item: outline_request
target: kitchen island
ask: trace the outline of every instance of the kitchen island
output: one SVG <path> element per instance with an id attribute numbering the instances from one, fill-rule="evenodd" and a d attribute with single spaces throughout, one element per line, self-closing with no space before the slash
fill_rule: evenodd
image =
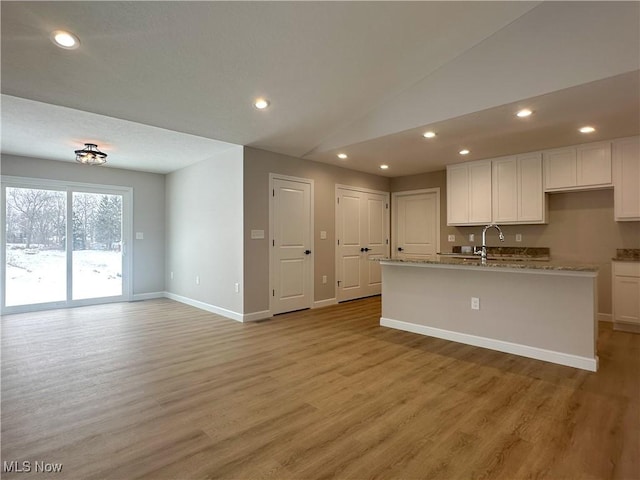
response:
<path id="1" fill-rule="evenodd" d="M 381 326 L 393 328 L 588 370 L 596 371 L 598 367 L 597 345 L 597 267 L 585 265 L 558 264 L 553 262 L 491 261 L 484 265 L 478 261 L 443 257 L 431 260 L 415 259 L 380 259 L 382 270 L 382 309 Z"/>

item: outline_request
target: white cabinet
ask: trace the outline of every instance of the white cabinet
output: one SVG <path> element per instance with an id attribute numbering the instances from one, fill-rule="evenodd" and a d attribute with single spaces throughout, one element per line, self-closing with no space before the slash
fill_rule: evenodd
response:
<path id="1" fill-rule="evenodd" d="M 474 225 L 490 223 L 492 218 L 491 204 L 492 196 L 492 167 L 491 160 L 475 162 L 469 162 L 461 164 L 447 166 L 447 225 Z"/>
<path id="2" fill-rule="evenodd" d="M 492 163 L 492 221 L 496 223 L 546 223 L 546 211 L 545 196 L 543 192 L 542 163 L 541 153 L 532 153 L 496 159 Z"/>
<path id="3" fill-rule="evenodd" d="M 581 190 L 607 187 L 612 185 L 611 142 L 597 142 L 599 143 L 588 144 L 546 151 L 543 155 L 544 159 L 544 183 L 545 191 L 562 191 Z"/>
<path id="4" fill-rule="evenodd" d="M 640 262 L 620 262 L 612 261 L 613 280 L 612 284 L 613 312 L 613 318 L 616 328 L 640 332 Z"/>
<path id="5" fill-rule="evenodd" d="M 640 220 L 640 137 L 634 137 L 618 140 L 613 142 L 613 161 L 614 183 L 614 205 L 615 219 L 618 221 L 627 221 Z"/>

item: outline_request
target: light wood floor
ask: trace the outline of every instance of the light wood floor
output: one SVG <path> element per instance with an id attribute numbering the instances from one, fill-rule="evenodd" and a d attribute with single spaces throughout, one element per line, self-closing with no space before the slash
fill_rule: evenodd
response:
<path id="1" fill-rule="evenodd" d="M 256 324 L 242 324 L 168 300 L 157 300 L 7 316 L 2 319 L 2 461 L 62 462 L 62 474 L 3 474 L 2 478 L 128 479 L 132 478 L 341 479 L 523 479 L 527 478 L 572 479 L 640 478 L 640 335 L 612 331 L 608 325 L 601 326 L 599 351 L 601 370 L 593 373 L 380 327 L 380 299 L 373 298 L 337 306 L 284 315 Z"/>

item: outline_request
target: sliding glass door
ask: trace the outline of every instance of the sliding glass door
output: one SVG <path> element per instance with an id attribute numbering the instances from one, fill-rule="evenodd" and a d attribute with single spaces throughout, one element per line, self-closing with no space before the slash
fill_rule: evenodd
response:
<path id="1" fill-rule="evenodd" d="M 130 262 L 126 252 L 130 233 L 130 189 L 55 183 L 51 185 L 35 180 L 28 182 L 18 180 L 8 181 L 3 180 L 2 196 L 3 201 L 2 276 L 2 311 L 6 313 L 125 300 L 129 299 L 129 278 Z"/>

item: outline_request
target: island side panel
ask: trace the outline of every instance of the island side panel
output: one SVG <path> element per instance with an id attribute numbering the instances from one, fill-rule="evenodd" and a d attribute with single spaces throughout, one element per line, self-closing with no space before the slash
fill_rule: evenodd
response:
<path id="1" fill-rule="evenodd" d="M 461 269 L 405 264 L 387 264 L 382 266 L 383 274 L 382 301 L 382 325 L 435 336 L 448 332 L 462 335 L 451 339 L 473 344 L 593 370 L 597 366 L 596 345 L 596 276 L 564 275 L 560 272 L 552 274 L 484 268 L 472 269 Z M 531 349 L 554 352 L 579 359 L 556 359 L 531 353 Z M 480 310 L 471 310 L 471 296 L 480 298 Z M 476 339 L 488 339 L 515 345 L 492 346 L 491 342 L 477 342 Z M 519 349 L 518 346 L 532 347 Z M 429 329 L 439 329 L 435 333 Z"/>

